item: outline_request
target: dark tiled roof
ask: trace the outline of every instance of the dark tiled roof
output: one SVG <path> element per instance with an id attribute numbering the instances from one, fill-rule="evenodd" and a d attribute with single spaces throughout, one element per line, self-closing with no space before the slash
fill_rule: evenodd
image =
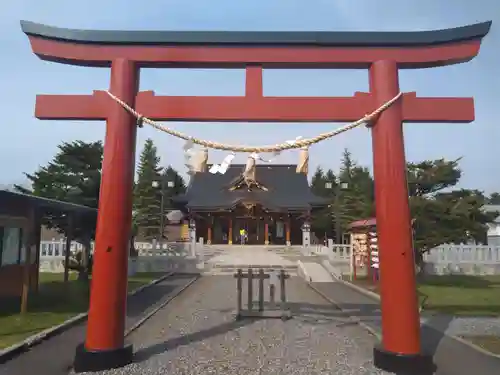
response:
<path id="1" fill-rule="evenodd" d="M 246 188 L 229 191 L 232 185 L 242 173 L 245 165 L 232 165 L 224 175 L 218 174 L 212 174 L 208 172 L 197 173 L 192 177 L 185 195 L 177 197 L 174 201 L 185 203 L 187 208 L 195 210 L 208 210 L 232 208 L 242 201 L 250 201 L 258 203 L 271 210 L 306 210 L 318 206 L 324 206 L 329 203 L 322 198 L 315 196 L 310 190 L 306 175 L 302 173 L 296 173 L 296 165 L 286 165 L 267 164 L 257 165 L 256 176 L 256 181 L 264 186 L 267 191 L 254 187 L 250 191 Z"/>
<path id="2" fill-rule="evenodd" d="M 8 203 L 11 205 L 26 204 L 44 211 L 56 211 L 68 213 L 83 214 L 97 214 L 97 209 L 77 204 L 50 199 L 22 193 L 4 190 L 0 190 L 0 205 Z"/>

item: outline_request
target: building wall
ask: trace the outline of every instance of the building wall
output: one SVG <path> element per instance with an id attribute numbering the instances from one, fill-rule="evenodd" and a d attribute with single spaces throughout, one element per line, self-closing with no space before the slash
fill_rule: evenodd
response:
<path id="1" fill-rule="evenodd" d="M 0 297 L 8 297 L 20 295 L 22 291 L 24 267 L 26 255 L 26 251 L 22 243 L 23 239 L 23 234 L 27 228 L 28 222 L 26 218 L 20 217 L 4 215 L 0 217 Z M 33 246 L 31 259 L 32 263 L 30 270 L 30 279 L 31 287 L 37 288 L 38 280 L 38 265 L 35 245 Z"/>
<path id="2" fill-rule="evenodd" d="M 24 269 L 23 265 L 8 265 L 0 267 L 0 297 L 11 297 L 20 296 L 22 292 L 23 282 L 23 273 Z M 32 264 L 30 268 L 30 289 L 35 290 L 38 284 L 38 264 Z"/>

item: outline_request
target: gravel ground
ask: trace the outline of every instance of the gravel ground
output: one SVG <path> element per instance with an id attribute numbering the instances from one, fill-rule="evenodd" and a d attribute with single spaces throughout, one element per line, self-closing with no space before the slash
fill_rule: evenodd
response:
<path id="1" fill-rule="evenodd" d="M 236 374 L 240 375 L 261 374 L 309 374 L 367 375 L 388 374 L 375 368 L 371 362 L 374 338 L 359 326 L 353 324 L 299 279 L 291 278 L 287 283 L 289 305 L 294 314 L 294 318 L 285 322 L 275 319 L 234 322 L 235 296 L 235 280 L 230 276 L 209 276 L 201 279 L 183 293 L 181 298 L 175 299 L 129 337 L 137 351 L 135 363 L 120 369 L 104 372 L 108 375 L 155 374 Z"/>

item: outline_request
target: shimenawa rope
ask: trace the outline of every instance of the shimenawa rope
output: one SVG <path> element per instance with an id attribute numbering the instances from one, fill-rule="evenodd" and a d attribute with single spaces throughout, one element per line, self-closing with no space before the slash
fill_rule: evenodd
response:
<path id="1" fill-rule="evenodd" d="M 229 151 L 250 153 L 254 152 L 258 153 L 279 152 L 286 150 L 307 147 L 320 142 L 369 122 L 392 105 L 402 96 L 402 92 L 398 93 L 395 97 L 388 101 L 372 112 L 364 116 L 363 118 L 334 130 L 320 134 L 312 138 L 297 140 L 293 142 L 286 142 L 274 145 L 257 146 L 235 145 L 225 144 L 196 138 L 185 134 L 167 127 L 145 117 L 120 99 L 110 92 L 106 91 L 108 95 L 130 113 L 137 118 L 138 123 L 146 123 L 159 130 L 176 137 L 208 148 Z"/>

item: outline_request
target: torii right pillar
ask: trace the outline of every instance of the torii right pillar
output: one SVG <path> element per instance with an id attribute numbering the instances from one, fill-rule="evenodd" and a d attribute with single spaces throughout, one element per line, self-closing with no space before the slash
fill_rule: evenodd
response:
<path id="1" fill-rule="evenodd" d="M 403 98 L 381 114 L 371 126 L 372 130 L 373 162 L 374 169 L 376 213 L 380 263 L 380 286 L 382 321 L 382 343 L 374 348 L 374 363 L 379 368 L 397 373 L 413 370 L 417 373 L 433 373 L 434 364 L 431 352 L 426 354 L 426 347 L 421 347 L 420 332 L 420 325 L 411 221 L 408 192 L 403 130 L 403 121 L 412 119 L 412 113 L 429 114 L 438 108 L 411 108 L 407 100 L 410 94 L 405 94 Z M 372 63 L 369 70 L 370 94 L 377 106 L 383 104 L 400 93 L 398 74 L 398 62 L 391 60 L 379 60 Z M 463 108 L 456 108 L 457 118 L 449 118 L 449 122 L 465 122 L 474 118 L 472 106 L 468 106 L 470 110 Z M 458 102 L 453 103 L 453 99 L 448 99 L 452 105 L 457 106 Z"/>

